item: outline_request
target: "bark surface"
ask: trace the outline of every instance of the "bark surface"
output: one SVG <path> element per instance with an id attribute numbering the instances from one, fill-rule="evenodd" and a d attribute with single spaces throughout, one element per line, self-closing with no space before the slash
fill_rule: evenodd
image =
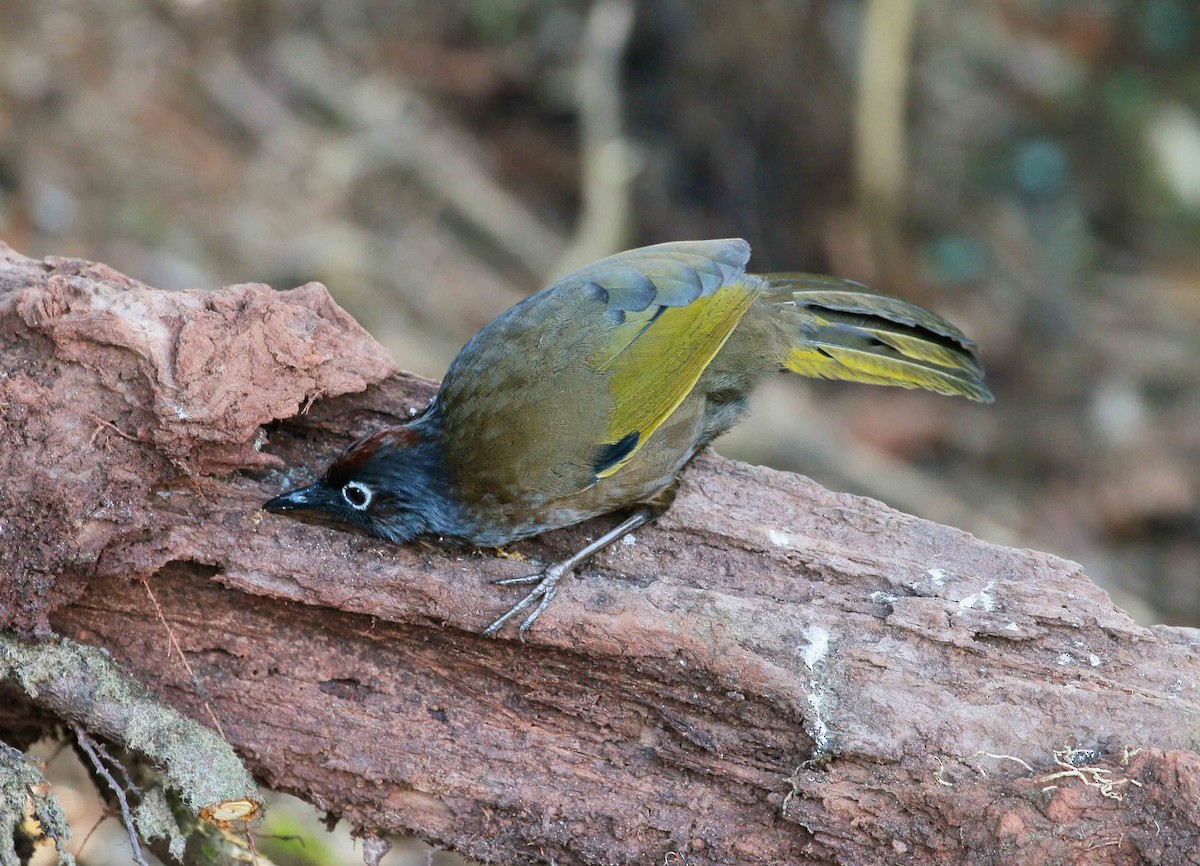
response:
<path id="1" fill-rule="evenodd" d="M 517 597 L 488 581 L 529 572 L 530 563 L 433 543 L 400 547 L 259 512 L 265 498 L 308 479 L 355 436 L 402 418 L 427 402 L 435 386 L 395 370 L 380 347 L 314 284 L 282 293 L 257 285 L 172 293 L 148 288 L 103 266 L 72 260 L 33 261 L 0 246 L 0 625 L 26 632 L 54 631 L 104 647 L 157 695 L 204 723 L 211 706 L 231 742 L 264 784 L 294 792 L 370 831 L 411 832 L 485 862 L 863 864 L 1197 863 L 1200 831 L 1200 632 L 1136 626 L 1076 565 L 1042 553 L 999 547 L 794 476 L 704 455 L 685 473 L 679 497 L 664 518 L 571 577 L 524 645 L 475 634 Z M 600 521 L 519 544 L 509 552 L 542 562 L 570 551 L 608 525 Z M 164 624 L 140 578 L 145 578 L 196 676 L 192 678 L 169 649 Z"/>

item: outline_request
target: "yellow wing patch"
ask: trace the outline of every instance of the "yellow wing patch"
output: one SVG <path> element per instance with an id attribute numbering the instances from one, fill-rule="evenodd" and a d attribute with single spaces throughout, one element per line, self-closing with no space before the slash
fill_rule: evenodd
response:
<path id="1" fill-rule="evenodd" d="M 597 479 L 611 476 L 632 459 L 653 433 L 679 406 L 696 385 L 704 371 L 724 345 L 750 306 L 763 291 L 765 284 L 756 277 L 745 277 L 705 297 L 700 297 L 685 306 L 649 308 L 641 312 L 626 313 L 624 322 L 617 326 L 606 348 L 589 359 L 596 370 L 609 373 L 615 408 L 607 430 L 606 443 L 619 443 L 632 433 L 638 433 L 637 444 L 617 462 L 597 474 Z"/>

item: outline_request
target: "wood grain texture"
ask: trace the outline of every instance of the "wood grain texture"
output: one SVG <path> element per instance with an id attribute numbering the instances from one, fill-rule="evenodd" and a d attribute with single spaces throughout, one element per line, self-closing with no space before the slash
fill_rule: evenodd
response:
<path id="1" fill-rule="evenodd" d="M 377 345 L 315 286 L 279 294 L 257 287 L 162 293 L 87 262 L 33 262 L 6 250 L 0 257 L 1 413 L 0 622 L 29 631 L 47 627 L 107 649 L 162 698 L 200 720 L 207 699 L 232 743 L 263 782 L 301 795 L 369 830 L 414 833 L 488 863 L 1195 863 L 1200 824 L 1200 633 L 1136 625 L 1073 564 L 1042 553 L 1002 548 L 794 476 L 702 455 L 685 474 L 679 497 L 668 514 L 570 579 L 524 645 L 475 635 L 516 597 L 487 581 L 528 572 L 531 564 L 432 542 L 402 547 L 258 512 L 265 498 L 307 478 L 352 439 L 425 404 L 434 384 L 392 370 Z M 540 562 L 573 549 L 608 525 L 599 521 L 519 544 L 509 552 Z M 175 659 L 139 577 L 148 578 L 197 676 L 194 684 Z M 210 407 L 207 387 L 227 396 Z"/>

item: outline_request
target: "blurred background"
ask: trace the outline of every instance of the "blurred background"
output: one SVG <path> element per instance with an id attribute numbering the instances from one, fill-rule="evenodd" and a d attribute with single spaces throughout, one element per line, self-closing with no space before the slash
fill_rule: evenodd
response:
<path id="1" fill-rule="evenodd" d="M 175 289 L 260 280 L 282 289 L 317 279 L 409 369 L 438 378 L 464 339 L 499 312 L 570 268 L 623 248 L 673 239 L 742 236 L 754 246 L 753 268 L 833 272 L 939 310 L 980 343 L 997 403 L 986 407 L 921 393 L 782 378 L 758 395 L 754 417 L 717 445 L 723 454 L 793 470 L 1001 543 L 1035 547 L 1074 559 L 1140 621 L 1200 626 L 1200 5 L 1193 0 L 582 0 L 392 0 L 6 0 L 0 4 L 0 237 L 25 255 L 68 255 L 100 260 L 152 285 Z"/>

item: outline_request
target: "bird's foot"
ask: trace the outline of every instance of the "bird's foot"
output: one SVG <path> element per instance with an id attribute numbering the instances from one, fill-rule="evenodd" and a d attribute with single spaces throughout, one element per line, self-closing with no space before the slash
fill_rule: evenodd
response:
<path id="1" fill-rule="evenodd" d="M 652 520 L 657 512 L 653 506 L 643 505 L 617 525 L 569 557 L 550 566 L 537 574 L 494 581 L 499 586 L 511 586 L 535 584 L 532 590 L 519 602 L 482 632 L 483 636 L 492 637 L 511 619 L 540 599 L 539 603 L 532 613 L 523 621 L 517 634 L 523 643 L 526 633 L 548 606 L 556 593 L 558 584 L 565 575 L 597 553 Z"/>
<path id="2" fill-rule="evenodd" d="M 536 584 L 530 592 L 507 612 L 492 623 L 481 634 L 486 637 L 494 637 L 504 625 L 540 598 L 540 602 L 534 610 L 521 624 L 518 630 L 518 638 L 524 643 L 526 633 L 549 605 L 557 591 L 558 584 L 570 568 L 567 563 L 557 563 L 536 574 L 493 581 L 498 586 L 515 586 Z"/>

